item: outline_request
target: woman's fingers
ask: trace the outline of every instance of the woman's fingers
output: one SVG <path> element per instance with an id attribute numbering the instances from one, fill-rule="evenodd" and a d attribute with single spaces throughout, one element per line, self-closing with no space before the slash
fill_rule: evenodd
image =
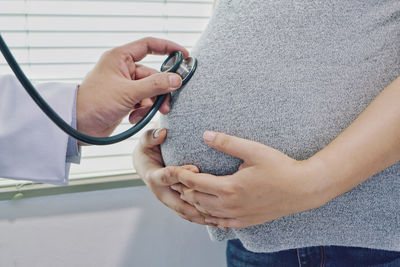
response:
<path id="1" fill-rule="evenodd" d="M 151 184 L 152 186 L 163 187 L 169 187 L 179 182 L 178 181 L 176 178 L 170 176 L 168 171 L 167 168 L 159 168 L 157 169 L 156 169 L 150 173 L 149 172 L 149 177 L 146 177 L 146 181 L 147 179 Z"/>
<path id="2" fill-rule="evenodd" d="M 179 216 L 189 221 L 204 225 L 206 225 L 204 216 L 195 208 L 179 198 L 180 194 L 174 191 L 169 188 L 165 188 L 165 190 L 161 196 L 160 195 L 160 200 L 167 206 L 173 210 L 178 213 Z"/>
<path id="3" fill-rule="evenodd" d="M 164 128 L 156 128 L 158 129 L 154 129 L 146 131 L 141 137 L 140 140 L 140 144 L 142 148 L 152 148 L 157 146 L 164 142 L 165 139 L 167 134 L 167 130 Z"/>
<path id="4" fill-rule="evenodd" d="M 218 209 L 220 200 L 217 196 L 204 193 L 195 191 L 195 190 L 188 188 L 182 188 L 183 193 L 181 193 L 181 199 L 182 199 L 194 206 L 202 213 L 204 214 L 217 216 L 218 212 Z"/>
<path id="5" fill-rule="evenodd" d="M 209 216 L 208 215 L 205 219 L 205 222 L 208 224 L 212 224 L 217 225 L 219 229 L 226 230 L 229 228 L 240 229 L 246 227 L 244 224 L 244 223 L 237 219 L 228 219 Z"/>
<path id="6" fill-rule="evenodd" d="M 154 168 L 155 170 L 149 173 L 149 176 L 153 182 L 151 183 L 157 186 L 166 186 L 170 187 L 171 186 L 179 183 L 179 182 L 176 177 L 172 176 L 170 173 L 169 168 L 171 167 L 168 167 L 164 168 Z M 182 167 L 175 167 L 178 168 L 183 168 L 192 172 L 199 172 L 198 168 L 196 166 L 192 165 L 186 165 Z"/>
<path id="7" fill-rule="evenodd" d="M 181 194 L 185 193 L 184 192 L 185 187 L 187 190 L 188 188 L 186 186 L 180 183 L 176 184 L 175 184 L 171 186 L 171 190 L 172 189 Z"/>
<path id="8" fill-rule="evenodd" d="M 170 169 L 171 176 L 175 177 L 180 182 L 189 188 L 191 188 L 197 191 L 215 195 L 218 196 L 221 191 L 223 191 L 226 186 L 225 177 L 223 176 L 216 176 L 208 174 L 202 173 L 194 173 L 181 168 L 171 167 L 166 167 Z"/>
<path id="9" fill-rule="evenodd" d="M 210 131 L 204 131 L 203 138 L 206 144 L 215 149 L 225 153 L 241 159 L 246 162 L 251 162 L 255 159 L 259 159 L 263 146 L 259 143 L 245 139 L 230 135 L 218 132 Z"/>
<path id="10" fill-rule="evenodd" d="M 185 195 L 185 191 L 188 196 L 190 194 L 187 192 L 193 191 L 194 193 L 194 190 L 186 187 L 185 185 L 181 184 L 175 184 L 170 187 L 170 188 L 174 190 L 180 194 L 180 198 L 184 201 L 195 207 L 198 211 L 200 211 L 202 215 L 214 216 L 218 216 L 219 214 L 223 214 L 223 212 L 218 212 L 213 209 L 212 205 L 209 205 L 205 204 L 204 206 L 199 203 L 201 202 L 197 202 L 195 201 L 190 197 L 186 198 Z M 208 205 L 208 208 L 204 208 L 207 207 Z"/>
<path id="11" fill-rule="evenodd" d="M 129 117 L 129 121 L 131 124 L 135 124 L 139 122 L 149 111 L 150 110 L 152 105 L 148 105 L 150 106 L 144 106 L 137 108 L 133 111 L 130 113 Z"/>
<path id="12" fill-rule="evenodd" d="M 165 100 L 161 106 L 159 110 L 160 112 L 161 113 L 165 115 L 169 113 L 170 109 L 171 94 L 168 94 L 167 98 Z"/>
<path id="13" fill-rule="evenodd" d="M 154 170 L 160 169 L 164 167 L 162 157 L 161 157 L 159 145 L 165 140 L 167 132 L 166 129 L 153 129 L 145 132 L 141 137 L 139 143 L 135 148 L 133 154 L 133 165 L 140 176 L 147 184 L 147 180 L 151 180 L 151 175 Z"/>

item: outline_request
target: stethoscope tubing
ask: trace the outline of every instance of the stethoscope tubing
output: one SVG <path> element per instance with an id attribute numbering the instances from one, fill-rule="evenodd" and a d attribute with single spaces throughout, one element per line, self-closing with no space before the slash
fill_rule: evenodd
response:
<path id="1" fill-rule="evenodd" d="M 120 142 L 134 135 L 144 128 L 151 120 L 157 112 L 169 94 L 166 94 L 157 96 L 156 100 L 147 114 L 137 123 L 129 129 L 121 133 L 108 137 L 96 137 L 87 135 L 80 132 L 72 127 L 61 118 L 48 104 L 40 95 L 21 69 L 19 65 L 16 61 L 5 42 L 0 33 L 0 49 L 6 60 L 14 73 L 26 91 L 43 112 L 61 129 L 70 136 L 86 144 L 99 145 L 108 145 Z M 173 72 L 177 70 L 182 62 L 183 56 L 181 52 L 176 52 L 172 54 L 177 53 L 177 59 L 174 65 L 169 69 L 164 72 Z M 169 59 L 173 55 L 170 55 Z"/>

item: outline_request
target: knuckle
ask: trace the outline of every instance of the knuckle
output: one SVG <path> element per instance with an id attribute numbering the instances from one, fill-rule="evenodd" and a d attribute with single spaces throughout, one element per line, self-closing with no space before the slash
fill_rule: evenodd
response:
<path id="1" fill-rule="evenodd" d="M 153 77 L 153 79 L 151 81 L 151 87 L 157 89 L 163 86 L 161 85 L 163 84 L 158 74 L 157 76 Z"/>
<path id="2" fill-rule="evenodd" d="M 143 38 L 138 41 L 141 41 L 145 43 L 150 43 L 155 39 L 153 37 L 147 36 Z"/>
<path id="3" fill-rule="evenodd" d="M 168 184 L 169 180 L 168 176 L 166 174 L 162 174 L 160 178 L 162 184 Z"/>
<path id="4" fill-rule="evenodd" d="M 232 184 L 229 183 L 225 186 L 220 188 L 220 192 L 221 196 L 226 197 L 230 197 L 234 195 L 235 194 L 234 189 L 232 185 Z"/>
<path id="5" fill-rule="evenodd" d="M 192 180 L 188 180 L 185 182 L 187 187 L 192 189 L 196 189 L 196 185 Z"/>
<path id="6" fill-rule="evenodd" d="M 202 210 L 200 202 L 198 198 L 195 194 L 191 193 L 188 194 L 190 194 L 189 197 L 190 198 L 192 203 L 196 206 L 200 207 Z"/>
<path id="7" fill-rule="evenodd" d="M 142 178 L 150 188 L 152 188 L 156 185 L 154 181 L 153 177 L 151 173 L 148 173 L 144 174 L 143 178 Z"/>
<path id="8" fill-rule="evenodd" d="M 217 133 L 215 139 L 215 143 L 218 147 L 223 148 L 229 147 L 230 143 L 230 139 L 226 135 L 221 133 Z"/>
<path id="9" fill-rule="evenodd" d="M 227 182 L 227 184 L 223 187 L 221 188 L 221 192 L 222 196 L 227 197 L 231 199 L 235 199 L 240 197 L 242 194 L 244 190 L 243 186 L 237 183 L 231 182 Z"/>
<path id="10" fill-rule="evenodd" d="M 120 47 L 115 47 L 111 49 L 106 52 L 106 54 L 107 52 L 109 56 L 116 56 L 121 54 L 122 48 Z"/>
<path id="11" fill-rule="evenodd" d="M 165 167 L 167 174 L 168 172 L 170 176 L 173 177 L 177 177 L 178 175 L 178 170 L 172 166 L 169 166 Z"/>
<path id="12" fill-rule="evenodd" d="M 239 197 L 243 194 L 244 190 L 243 186 L 241 184 L 235 183 L 231 185 L 231 189 L 234 193 L 233 195 L 237 197 Z"/>

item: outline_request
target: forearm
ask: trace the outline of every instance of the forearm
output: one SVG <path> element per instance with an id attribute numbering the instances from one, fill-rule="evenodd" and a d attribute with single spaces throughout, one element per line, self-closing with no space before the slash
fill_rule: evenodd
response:
<path id="1" fill-rule="evenodd" d="M 400 78 L 398 78 L 380 93 L 376 98 L 351 125 L 326 147 L 309 159 L 309 162 L 317 168 L 321 181 L 321 190 L 323 193 L 325 201 L 329 200 L 348 191 L 377 173 L 394 164 L 400 160 Z"/>

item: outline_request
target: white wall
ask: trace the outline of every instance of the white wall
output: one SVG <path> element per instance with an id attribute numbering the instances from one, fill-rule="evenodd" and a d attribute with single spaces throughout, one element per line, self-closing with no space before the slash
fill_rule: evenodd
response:
<path id="1" fill-rule="evenodd" d="M 184 221 L 156 200 L 146 187 L 142 187 L 129 188 L 54 196 L 8 201 L 0 201 L 0 266 L 37 267 L 71 266 L 120 267 L 124 266 L 155 267 L 225 267 L 225 243 L 219 243 L 210 241 L 205 227 L 197 225 Z"/>

